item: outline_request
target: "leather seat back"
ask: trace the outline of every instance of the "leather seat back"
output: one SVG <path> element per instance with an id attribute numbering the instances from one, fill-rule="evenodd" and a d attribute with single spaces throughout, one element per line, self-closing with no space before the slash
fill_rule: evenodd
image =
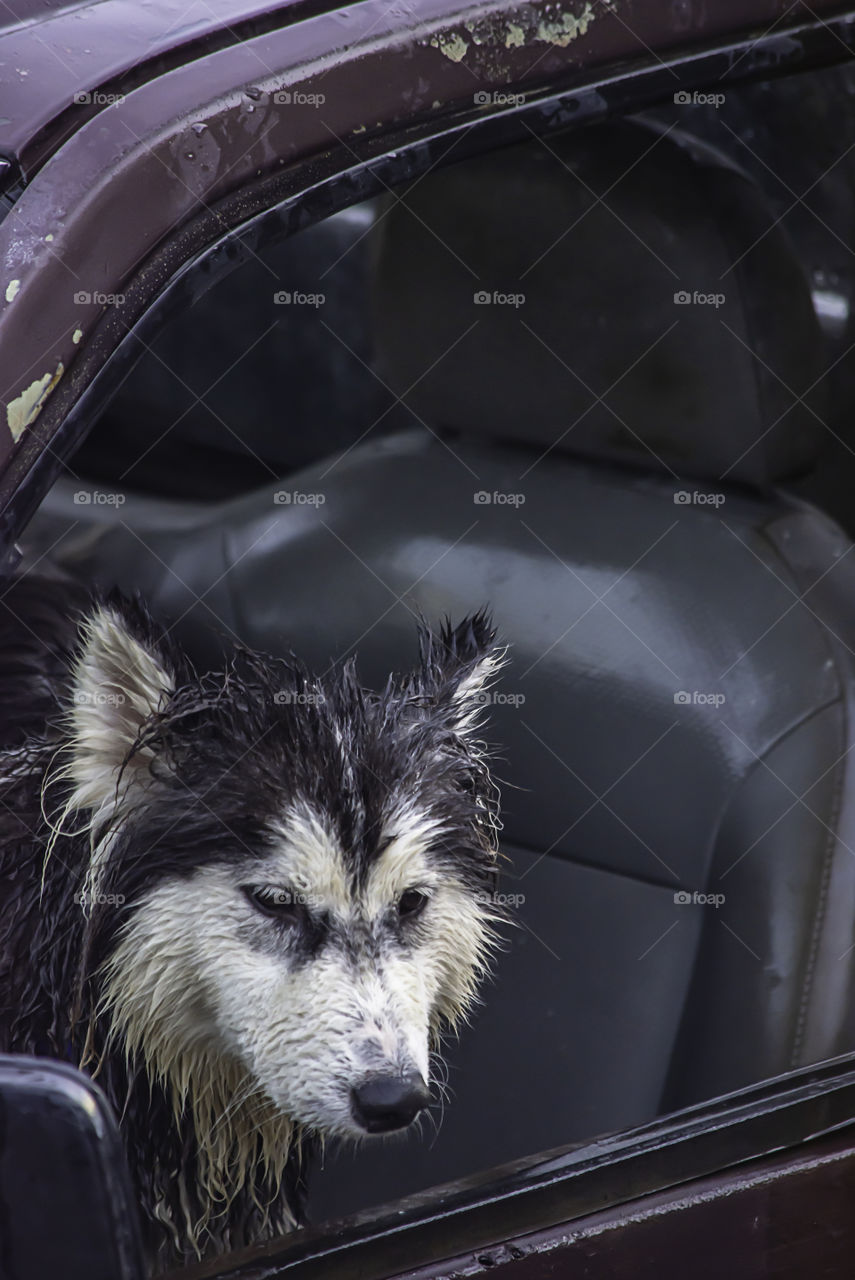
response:
<path id="1" fill-rule="evenodd" d="M 764 484 L 800 473 L 814 459 L 823 428 L 806 393 L 821 401 L 821 339 L 806 280 L 784 232 L 755 183 L 712 148 L 679 133 L 635 120 L 594 127 L 497 151 L 417 180 L 377 225 L 378 259 L 374 312 L 381 374 L 414 413 L 432 427 L 677 473 Z"/>

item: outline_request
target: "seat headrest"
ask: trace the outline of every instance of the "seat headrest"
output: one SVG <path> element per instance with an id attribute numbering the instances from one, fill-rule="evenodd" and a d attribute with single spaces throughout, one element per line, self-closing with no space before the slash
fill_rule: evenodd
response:
<path id="1" fill-rule="evenodd" d="M 374 304 L 378 363 L 382 375 L 409 409 L 430 426 L 676 472 L 762 485 L 797 474 L 812 464 L 821 438 L 815 389 L 807 405 L 799 401 L 822 376 L 822 341 L 806 278 L 785 234 L 756 183 L 717 151 L 651 122 L 634 119 L 519 144 L 445 168 L 415 181 L 379 222 Z"/>

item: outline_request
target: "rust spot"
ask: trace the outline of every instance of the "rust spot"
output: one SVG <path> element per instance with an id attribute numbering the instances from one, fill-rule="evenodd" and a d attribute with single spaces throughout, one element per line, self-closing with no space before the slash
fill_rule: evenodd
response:
<path id="1" fill-rule="evenodd" d="M 14 442 L 18 442 L 24 431 L 35 422 L 47 398 L 56 386 L 64 373 L 64 367 L 61 361 L 52 375 L 49 371 L 29 385 L 24 391 L 7 405 L 7 423 Z"/>
<path id="2" fill-rule="evenodd" d="M 573 40 L 586 33 L 595 16 L 590 3 L 586 3 L 583 12 L 578 15 L 567 12 L 562 13 L 558 18 L 548 21 L 544 20 L 537 27 L 536 35 L 538 39 L 564 48 Z"/>
<path id="3" fill-rule="evenodd" d="M 442 54 L 455 62 L 460 62 L 468 51 L 469 45 L 460 34 L 454 33 L 452 34 L 443 34 L 431 38 L 430 44 L 439 49 Z"/>

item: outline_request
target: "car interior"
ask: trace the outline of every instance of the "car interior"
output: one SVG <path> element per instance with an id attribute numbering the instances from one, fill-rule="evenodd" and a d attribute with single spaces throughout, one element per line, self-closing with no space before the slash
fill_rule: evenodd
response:
<path id="1" fill-rule="evenodd" d="M 251 258 L 161 329 L 47 496 L 19 544 L 25 569 L 56 565 L 95 585 L 139 592 L 205 668 L 234 640 L 324 667 L 356 651 L 363 680 L 373 686 L 414 659 L 417 616 L 454 619 L 489 605 L 511 660 L 486 709 L 503 797 L 503 884 L 515 914 L 473 1023 L 446 1047 L 442 1094 L 421 1130 L 354 1149 L 328 1149 L 311 1187 L 310 1215 L 318 1223 L 553 1148 L 585 1142 L 855 1048 L 855 536 L 852 325 L 853 162 L 836 102 L 855 88 L 853 72 L 843 67 L 728 89 L 724 103 L 665 103 L 631 116 L 531 138 L 443 167 L 322 221 Z"/>

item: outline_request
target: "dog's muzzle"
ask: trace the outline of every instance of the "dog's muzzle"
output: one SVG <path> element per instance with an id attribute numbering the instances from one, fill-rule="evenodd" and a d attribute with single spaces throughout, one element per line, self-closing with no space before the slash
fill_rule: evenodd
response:
<path id="1" fill-rule="evenodd" d="M 351 1091 L 351 1111 L 356 1122 L 369 1134 L 384 1133 L 406 1128 L 430 1102 L 430 1093 L 420 1072 L 411 1072 L 403 1076 L 379 1074 L 369 1076 Z"/>

